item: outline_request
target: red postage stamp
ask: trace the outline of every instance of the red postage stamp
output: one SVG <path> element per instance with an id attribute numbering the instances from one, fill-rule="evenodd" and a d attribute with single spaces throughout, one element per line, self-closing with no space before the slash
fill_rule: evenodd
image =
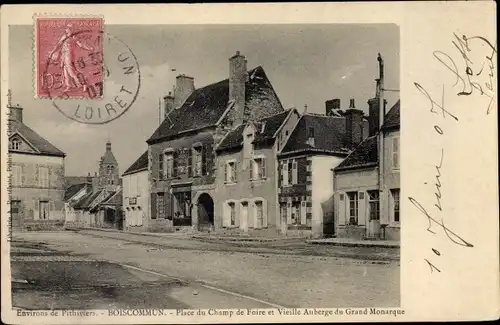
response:
<path id="1" fill-rule="evenodd" d="M 102 48 L 103 22 L 102 18 L 78 17 L 59 17 L 55 18 L 35 17 L 35 30 L 36 82 L 35 89 L 37 97 L 60 98 L 101 98 L 103 91 L 103 55 Z"/>

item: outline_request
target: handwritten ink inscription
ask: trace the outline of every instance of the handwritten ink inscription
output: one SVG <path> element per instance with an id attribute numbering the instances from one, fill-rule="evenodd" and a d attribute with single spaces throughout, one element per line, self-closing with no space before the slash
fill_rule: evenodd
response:
<path id="1" fill-rule="evenodd" d="M 495 58 L 497 53 L 496 46 L 484 37 L 478 36 L 468 37 L 464 34 L 460 37 L 454 33 L 452 44 L 456 51 L 451 55 L 439 50 L 433 52 L 433 57 L 447 69 L 456 78 L 452 87 L 456 92 L 456 96 L 475 96 L 479 99 L 486 99 L 486 114 L 490 114 L 496 96 L 493 84 L 496 74 Z M 442 182 L 442 174 L 445 168 L 445 148 L 441 148 L 441 153 L 435 165 L 434 186 L 434 195 L 435 201 L 432 210 L 423 206 L 414 196 L 407 197 L 413 206 L 428 220 L 428 226 L 426 230 L 433 235 L 438 235 L 433 229 L 437 226 L 451 242 L 461 247 L 472 248 L 473 244 L 469 242 L 446 226 L 444 219 L 444 209 L 442 203 L 445 186 Z M 435 119 L 451 119 L 452 123 L 459 123 L 458 114 L 445 107 L 445 85 L 443 85 L 440 103 L 434 100 L 428 91 L 419 82 L 413 82 L 416 89 L 428 100 L 429 106 L 428 112 L 432 114 Z M 442 273 L 437 261 L 443 256 L 439 248 L 433 247 L 429 250 L 432 257 L 427 256 L 424 261 L 429 266 L 431 274 L 435 271 Z M 446 136 L 444 126 L 438 122 L 432 124 L 434 134 L 438 139 Z M 452 57 L 459 57 L 458 65 Z"/>

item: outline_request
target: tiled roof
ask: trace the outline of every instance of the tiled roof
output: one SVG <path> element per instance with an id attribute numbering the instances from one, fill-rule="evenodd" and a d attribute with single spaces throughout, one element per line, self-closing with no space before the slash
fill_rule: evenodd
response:
<path id="1" fill-rule="evenodd" d="M 377 165 L 378 155 L 377 134 L 366 139 L 340 164 L 334 170 L 341 170 L 355 168 L 359 168 Z M 400 101 L 399 99 L 386 115 L 382 129 L 397 128 L 400 126 Z"/>
<path id="2" fill-rule="evenodd" d="M 148 151 L 146 150 L 128 169 L 124 172 L 123 176 L 137 172 L 148 168 Z"/>
<path id="3" fill-rule="evenodd" d="M 376 166 L 377 162 L 377 135 L 374 135 L 367 138 L 363 141 L 360 144 L 352 153 L 335 168 L 335 170 L 341 170 L 345 169 L 367 167 L 372 166 Z"/>
<path id="4" fill-rule="evenodd" d="M 100 204 L 103 205 L 103 204 L 110 205 L 120 205 L 122 204 L 122 200 L 121 189 L 120 190 L 111 192 L 109 194 Z"/>
<path id="5" fill-rule="evenodd" d="M 173 110 L 146 142 L 150 144 L 186 131 L 192 131 L 216 125 L 229 107 L 234 103 L 229 103 L 229 78 L 215 83 L 211 84 L 193 91 L 180 108 Z M 245 85 L 245 99 L 247 103 L 258 97 L 266 90 L 273 89 L 262 67 L 260 66 L 248 72 L 249 77 Z"/>
<path id="6" fill-rule="evenodd" d="M 397 128 L 400 127 L 400 100 L 398 100 L 389 111 L 390 112 L 386 113 L 384 124 L 382 126 L 383 129 L 393 128 Z"/>
<path id="7" fill-rule="evenodd" d="M 86 183 L 81 183 L 79 184 L 75 184 L 71 185 L 65 190 L 64 197 L 64 201 L 66 201 L 73 197 L 75 195 L 83 188 L 86 186 Z"/>
<path id="8" fill-rule="evenodd" d="M 17 120 L 9 120 L 9 130 L 10 134 L 19 133 L 27 141 L 41 154 L 53 156 L 57 156 L 64 157 L 65 153 L 60 150 L 53 145 L 37 133 L 23 123 Z"/>
<path id="9" fill-rule="evenodd" d="M 217 148 L 217 151 L 219 151 L 237 148 L 241 146 L 243 141 L 243 132 L 247 124 L 243 124 L 238 126 L 227 134 Z"/>
<path id="10" fill-rule="evenodd" d="M 344 118 L 321 115 L 304 114 L 300 119 L 289 138 L 280 155 L 304 151 L 334 153 L 346 154 L 349 152 L 345 147 L 346 140 L 345 137 L 345 120 Z M 311 146 L 308 142 L 308 133 L 310 128 L 314 128 L 314 146 Z"/>
<path id="11" fill-rule="evenodd" d="M 64 179 L 66 186 L 69 186 L 77 184 L 86 183 L 88 178 L 88 176 L 64 176 Z"/>
<path id="12" fill-rule="evenodd" d="M 286 119 L 290 113 L 290 109 L 277 114 L 264 118 L 253 124 L 257 127 L 257 132 L 255 138 L 254 143 L 261 143 L 273 139 L 274 135 Z M 226 135 L 216 150 L 219 151 L 233 149 L 237 148 L 242 146 L 243 142 L 243 132 L 247 124 L 242 124 L 237 127 Z"/>
<path id="13" fill-rule="evenodd" d="M 290 110 L 288 110 L 260 120 L 263 130 L 261 129 L 257 135 L 254 141 L 256 143 L 262 142 L 273 138 L 275 133 L 279 129 L 286 119 L 289 114 L 290 114 Z"/>
<path id="14" fill-rule="evenodd" d="M 91 203 L 102 193 L 102 190 L 98 191 L 97 191 L 94 193 L 90 192 L 86 195 L 84 196 L 78 201 L 73 204 L 73 207 L 76 209 L 85 209 L 89 208 Z"/>

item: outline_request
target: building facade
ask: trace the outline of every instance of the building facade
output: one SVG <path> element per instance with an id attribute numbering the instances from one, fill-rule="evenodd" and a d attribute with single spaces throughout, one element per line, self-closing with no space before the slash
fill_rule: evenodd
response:
<path id="1" fill-rule="evenodd" d="M 278 168 L 279 180 L 278 184 L 279 212 L 283 232 L 289 235 L 294 235 L 319 237 L 335 235 L 334 216 L 334 188 L 333 179 L 328 180 L 325 176 L 331 173 L 331 168 L 340 164 L 350 151 L 354 147 L 367 135 L 367 125 L 362 111 L 355 109 L 353 100 L 351 100 L 350 107 L 346 112 L 331 114 L 331 101 L 326 102 L 327 114 L 323 115 L 304 113 L 278 156 Z"/>
<path id="2" fill-rule="evenodd" d="M 282 233 L 277 196 L 278 173 L 277 162 L 277 155 L 284 142 L 295 126 L 300 116 L 294 108 L 257 121 L 240 125 L 223 139 L 217 150 L 217 164 L 215 203 L 215 225 L 216 229 L 223 229 L 229 232 L 260 233 L 267 232 L 271 234 L 277 234 Z"/>
<path id="3" fill-rule="evenodd" d="M 11 175 L 11 195 L 10 199 L 11 225 L 13 230 L 44 230 L 62 226 L 64 221 L 64 188 L 65 154 L 23 123 L 23 108 L 13 105 L 9 110 L 8 132 L 9 142 L 9 155 Z"/>
<path id="4" fill-rule="evenodd" d="M 122 192 L 122 187 L 118 164 L 112 150 L 111 141 L 106 142 L 104 154 L 100 159 L 98 167 L 98 173 L 94 177 L 88 176 L 84 188 L 82 183 L 73 185 L 67 188 L 66 192 L 67 200 L 65 205 L 66 227 L 90 227 L 123 229 Z M 71 194 L 73 186 L 82 186 L 82 190 L 73 196 Z"/>
<path id="5" fill-rule="evenodd" d="M 150 195 L 148 191 L 148 151 L 145 151 L 125 172 L 122 176 L 123 184 L 123 193 L 124 230 L 129 231 L 144 231 L 148 229 L 148 225 L 150 218 Z"/>
<path id="6" fill-rule="evenodd" d="M 245 57 L 238 52 L 229 61 L 229 78 L 195 90 L 193 78 L 183 75 L 177 76 L 174 92 L 165 97 L 165 120 L 148 140 L 148 175 L 151 210 L 148 231 L 168 231 L 213 229 L 215 222 L 214 208 L 216 164 L 215 149 L 227 132 L 248 120 L 257 120 L 281 112 L 283 108 L 262 67 L 247 70 Z"/>
<path id="7" fill-rule="evenodd" d="M 373 114 L 374 117 L 370 127 L 370 136 L 361 143 L 341 164 L 334 169 L 335 196 L 336 204 L 337 236 L 360 239 L 377 239 L 400 240 L 400 162 L 399 143 L 400 121 L 400 101 L 398 101 L 385 116 L 384 122 L 381 128 L 377 129 L 378 119 L 378 114 Z M 378 97 L 368 101 L 372 112 L 378 111 Z M 383 185 L 380 184 L 378 159 L 383 159 Z M 379 137 L 383 137 L 384 149 L 382 156 L 378 154 Z"/>

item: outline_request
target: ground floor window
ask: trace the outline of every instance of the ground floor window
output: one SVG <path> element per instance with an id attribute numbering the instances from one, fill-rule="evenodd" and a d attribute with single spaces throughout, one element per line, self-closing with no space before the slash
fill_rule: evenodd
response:
<path id="1" fill-rule="evenodd" d="M 264 218 L 263 203 L 262 201 L 257 201 L 255 202 L 256 220 L 257 228 L 259 228 L 263 226 L 264 222 Z"/>
<path id="2" fill-rule="evenodd" d="M 291 222 L 292 225 L 299 225 L 301 222 L 301 202 L 297 201 L 292 203 L 292 207 Z"/>
<path id="3" fill-rule="evenodd" d="M 392 202 L 392 206 L 393 216 L 394 222 L 400 222 L 400 189 L 391 189 Z"/>
<path id="4" fill-rule="evenodd" d="M 44 220 L 49 219 L 49 201 L 39 201 L 39 219 Z"/>
<path id="5" fill-rule="evenodd" d="M 358 223 L 358 192 L 347 192 L 347 195 L 349 199 L 349 225 L 357 225 Z"/>
<path id="6" fill-rule="evenodd" d="M 369 215 L 369 220 L 380 220 L 379 198 L 380 195 L 378 190 L 374 190 L 372 191 L 368 191 Z"/>
<path id="7" fill-rule="evenodd" d="M 230 213 L 230 225 L 233 226 L 236 224 L 236 206 L 234 202 L 230 202 L 232 203 L 229 203 Z"/>
<path id="8" fill-rule="evenodd" d="M 165 194 L 163 193 L 157 193 L 157 213 L 159 218 L 165 218 Z"/>
<path id="9" fill-rule="evenodd" d="M 178 226 L 191 225 L 191 192 L 182 192 L 174 194 L 175 204 L 174 218 L 173 220 L 174 226 Z"/>

